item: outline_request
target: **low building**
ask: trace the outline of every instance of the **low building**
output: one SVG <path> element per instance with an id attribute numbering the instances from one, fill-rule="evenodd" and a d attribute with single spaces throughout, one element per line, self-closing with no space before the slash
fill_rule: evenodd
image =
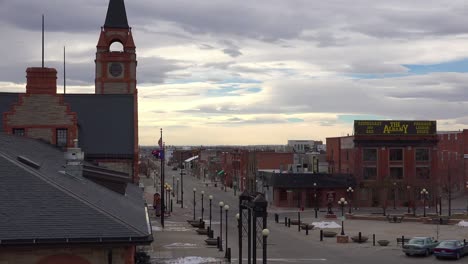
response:
<path id="1" fill-rule="evenodd" d="M 84 162 L 82 150 L 77 147 L 68 148 L 66 152 L 40 140 L 0 133 L 0 216 L 0 263 L 28 264 L 33 263 L 43 264 L 50 263 L 120 263 L 133 264 L 137 245 L 147 245 L 153 241 L 151 226 L 142 191 L 127 175 Z"/>

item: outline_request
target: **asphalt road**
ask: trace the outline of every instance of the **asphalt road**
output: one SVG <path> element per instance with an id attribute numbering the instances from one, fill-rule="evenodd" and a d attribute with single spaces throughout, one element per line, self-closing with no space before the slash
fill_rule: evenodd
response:
<path id="1" fill-rule="evenodd" d="M 344 244 L 337 244 L 335 238 L 326 238 L 321 242 L 319 238 L 319 230 L 310 231 L 307 237 L 304 231 L 298 232 L 297 226 L 289 228 L 274 222 L 274 214 L 270 212 L 267 224 L 270 233 L 267 247 L 268 263 L 338 263 L 342 264 L 349 263 L 377 263 L 381 264 L 388 263 L 440 263 L 433 257 L 408 257 L 403 254 L 400 247 L 395 245 L 387 247 L 372 246 L 372 242 L 361 244 L 352 243 Z M 197 189 L 195 194 L 196 200 L 196 218 L 201 217 L 201 191 L 205 191 L 204 200 L 204 219 L 208 222 L 209 215 L 208 196 L 213 195 L 212 219 L 215 238 L 219 235 L 220 208 L 217 204 L 221 201 L 230 206 L 228 213 L 228 245 L 231 249 L 232 255 L 232 263 L 238 263 L 238 242 L 237 221 L 235 216 L 238 212 L 238 196 L 234 196 L 232 188 L 225 191 L 221 190 L 219 185 L 215 188 L 211 183 L 208 187 L 203 181 L 190 175 L 184 175 L 184 208 L 191 208 L 187 218 L 193 217 L 193 188 Z M 180 171 L 173 171 L 169 166 L 166 170 L 166 182 L 172 182 L 172 177 L 180 178 Z M 243 263 L 247 263 L 247 241 L 244 237 L 243 244 Z M 297 213 L 280 213 L 280 221 L 284 221 L 284 216 L 296 218 Z M 223 229 L 223 237 L 225 240 L 225 214 L 224 209 L 222 213 Z M 262 263 L 262 250 L 260 247 L 257 252 L 258 263 Z M 314 213 L 309 211 L 302 214 L 304 218 L 311 219 Z M 400 233 L 399 226 L 395 224 L 395 237 Z M 175 207 L 180 207 L 180 204 L 174 204 Z"/>

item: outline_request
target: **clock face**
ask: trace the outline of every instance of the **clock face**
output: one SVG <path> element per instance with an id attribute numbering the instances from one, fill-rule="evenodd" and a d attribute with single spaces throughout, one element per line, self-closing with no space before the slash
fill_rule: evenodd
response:
<path id="1" fill-rule="evenodd" d="M 109 72 L 113 77 L 117 77 L 121 76 L 123 69 L 122 65 L 120 63 L 114 62 L 112 63 L 111 63 L 109 68 Z"/>

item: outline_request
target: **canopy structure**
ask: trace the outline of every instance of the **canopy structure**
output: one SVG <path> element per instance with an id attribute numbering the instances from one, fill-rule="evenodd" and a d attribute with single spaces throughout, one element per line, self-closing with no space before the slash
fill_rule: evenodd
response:
<path id="1" fill-rule="evenodd" d="M 191 162 L 196 159 L 198 159 L 199 156 L 197 155 L 198 156 L 194 156 L 189 158 L 184 161 L 185 162 Z"/>

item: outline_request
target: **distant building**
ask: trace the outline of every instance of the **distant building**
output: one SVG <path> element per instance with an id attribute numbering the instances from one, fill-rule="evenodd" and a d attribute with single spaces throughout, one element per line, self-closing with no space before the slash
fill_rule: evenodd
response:
<path id="1" fill-rule="evenodd" d="M 297 153 L 318 152 L 318 146 L 323 144 L 322 141 L 308 140 L 288 140 L 287 146 L 294 152 Z"/>

